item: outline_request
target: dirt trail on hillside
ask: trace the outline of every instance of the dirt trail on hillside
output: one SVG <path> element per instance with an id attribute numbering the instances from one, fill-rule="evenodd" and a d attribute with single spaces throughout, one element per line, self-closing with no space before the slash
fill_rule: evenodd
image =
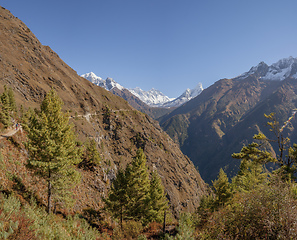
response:
<path id="1" fill-rule="evenodd" d="M 0 140 L 8 137 L 12 136 L 20 130 L 22 131 L 22 127 L 20 125 L 19 127 L 15 128 L 17 127 L 11 128 L 6 129 L 9 131 L 5 133 L 0 133 Z"/>

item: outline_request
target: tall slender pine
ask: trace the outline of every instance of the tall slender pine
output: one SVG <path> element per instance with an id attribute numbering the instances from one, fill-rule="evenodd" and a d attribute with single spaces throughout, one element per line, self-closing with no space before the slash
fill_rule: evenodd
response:
<path id="1" fill-rule="evenodd" d="M 71 125 L 69 125 L 69 118 L 66 114 L 62 112 L 62 102 L 55 91 L 51 90 L 46 96 L 40 107 L 40 111 L 36 111 L 36 113 L 31 115 L 28 125 L 28 141 L 26 145 L 29 153 L 28 166 L 32 168 L 43 178 L 47 181 L 48 189 L 48 204 L 47 209 L 50 213 L 52 206 L 52 199 L 55 202 L 67 202 L 71 201 L 71 188 L 80 180 L 80 174 L 75 170 L 74 165 L 80 162 L 80 150 L 76 145 L 75 135 Z"/>
<path id="2" fill-rule="evenodd" d="M 130 217 L 135 220 L 146 221 L 147 213 L 149 209 L 150 197 L 149 199 L 150 184 L 148 170 L 146 164 L 146 158 L 144 153 L 142 149 L 138 149 L 136 155 L 133 159 L 130 165 L 127 166 L 126 171 L 126 176 L 128 180 L 127 183 L 128 183 L 127 188 L 127 193 L 129 197 L 129 202 L 128 209 Z"/>
<path id="3" fill-rule="evenodd" d="M 161 182 L 161 180 L 156 170 L 155 169 L 152 173 L 150 183 L 149 195 L 150 201 L 149 205 L 148 220 L 150 222 L 154 221 L 158 222 L 162 222 L 164 214 L 164 213 L 168 208 L 168 202 L 164 194 L 164 188 Z"/>

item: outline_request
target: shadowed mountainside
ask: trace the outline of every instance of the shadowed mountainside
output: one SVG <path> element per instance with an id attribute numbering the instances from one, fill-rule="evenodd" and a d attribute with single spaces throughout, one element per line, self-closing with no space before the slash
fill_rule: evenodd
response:
<path id="1" fill-rule="evenodd" d="M 289 77 L 282 81 L 261 80 L 261 72 L 255 72 L 243 78 L 223 79 L 218 81 L 208 88 L 203 91 L 199 96 L 160 119 L 160 123 L 162 127 L 176 142 L 180 144 L 182 150 L 194 163 L 199 169 L 201 175 L 205 181 L 210 182 L 216 178 L 220 168 L 223 168 L 231 177 L 238 172 L 239 161 L 231 158 L 231 154 L 235 152 L 239 152 L 244 144 L 251 142 L 253 135 L 261 131 L 272 137 L 265 123 L 264 113 L 267 114 L 274 112 L 281 123 L 287 120 L 296 106 L 297 92 L 297 79 Z M 293 143 L 297 141 L 294 128 L 295 121 L 293 120 L 284 133 L 292 138 Z"/>

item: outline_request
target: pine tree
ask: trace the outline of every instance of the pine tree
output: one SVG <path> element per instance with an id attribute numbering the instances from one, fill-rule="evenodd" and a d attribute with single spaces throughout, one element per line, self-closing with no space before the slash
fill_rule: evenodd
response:
<path id="1" fill-rule="evenodd" d="M 138 221 L 146 222 L 147 221 L 146 217 L 149 209 L 150 197 L 149 198 L 150 184 L 148 170 L 146 164 L 146 158 L 144 153 L 142 149 L 138 149 L 136 155 L 133 159 L 130 165 L 128 165 L 126 169 L 127 184 L 127 193 L 129 197 L 128 211 L 131 219 Z"/>
<path id="2" fill-rule="evenodd" d="M 112 185 L 107 198 L 103 198 L 103 200 L 105 204 L 105 209 L 111 213 L 113 217 L 120 220 L 121 229 L 123 225 L 123 220 L 127 219 L 129 215 L 127 209 L 128 204 L 129 202 L 129 198 L 127 194 L 127 179 L 125 175 L 125 171 L 123 169 L 119 169 L 116 176 L 115 180 L 112 183 Z"/>
<path id="3" fill-rule="evenodd" d="M 80 177 L 79 173 L 75 170 L 74 165 L 80 162 L 80 150 L 76 145 L 75 135 L 71 125 L 69 125 L 69 117 L 62 112 L 62 102 L 55 91 L 51 90 L 46 96 L 41 105 L 40 110 L 30 116 L 28 124 L 28 141 L 26 145 L 29 153 L 28 167 L 31 167 L 38 174 L 47 181 L 48 189 L 48 204 L 47 209 L 50 213 L 52 206 L 52 197 L 55 203 L 59 201 L 69 202 L 71 199 L 71 188 L 78 183 Z"/>
<path id="4" fill-rule="evenodd" d="M 245 160 L 245 159 L 241 161 L 240 168 L 238 173 L 232 180 L 232 182 L 236 189 L 240 191 L 244 191 L 247 192 L 252 190 L 260 186 L 264 183 L 268 176 L 264 168 L 261 164 L 254 162 L 250 160 Z"/>
<path id="5" fill-rule="evenodd" d="M 11 88 L 9 88 L 7 92 L 7 94 L 9 101 L 10 109 L 11 111 L 16 112 L 17 110 L 16 103 L 15 99 L 14 94 Z"/>
<path id="6" fill-rule="evenodd" d="M 152 174 L 150 182 L 149 195 L 149 200 L 150 198 L 149 204 L 148 221 L 151 222 L 153 221 L 162 222 L 163 218 L 164 210 L 165 212 L 168 208 L 168 202 L 164 194 L 164 188 L 161 182 L 161 180 L 156 170 L 154 170 Z"/>
<path id="7" fill-rule="evenodd" d="M 270 130 L 274 135 L 274 139 L 270 139 L 262 133 L 257 134 L 253 138 L 260 141 L 262 145 L 268 145 L 272 144 L 275 148 L 276 158 L 271 158 L 270 162 L 274 162 L 280 167 L 274 172 L 281 175 L 283 179 L 294 179 L 294 175 L 297 170 L 297 161 L 296 154 L 296 150 L 291 147 L 290 138 L 284 137 L 282 131 L 283 127 L 281 127 L 275 116 L 275 113 L 270 113 L 269 115 L 263 114 L 268 120 L 267 125 L 270 126 Z"/>
<path id="8" fill-rule="evenodd" d="M 228 178 L 226 174 L 223 170 L 224 169 L 220 169 L 218 179 L 214 181 L 213 182 L 213 186 L 215 190 L 216 198 L 216 202 L 215 204 L 219 206 L 224 205 L 232 196 L 233 192 L 232 187 L 228 180 Z"/>
<path id="9" fill-rule="evenodd" d="M 79 164 L 81 168 L 82 167 L 92 170 L 94 170 L 94 167 L 100 165 L 101 159 L 99 151 L 98 151 L 96 142 L 93 138 L 91 141 L 86 143 L 86 149 L 84 154 L 83 161 Z"/>
<path id="10" fill-rule="evenodd" d="M 259 144 L 255 143 L 252 143 L 242 148 L 240 153 L 236 153 L 232 154 L 232 158 L 241 159 L 240 169 L 237 175 L 233 179 L 233 183 L 237 189 L 237 190 L 242 191 L 249 191 L 256 188 L 266 180 L 268 176 L 267 172 L 265 171 L 264 164 L 277 161 L 273 158 L 271 153 L 259 149 Z"/>
<path id="11" fill-rule="evenodd" d="M 146 158 L 142 149 L 139 149 L 136 154 L 131 163 L 127 166 L 125 170 L 120 169 L 117 174 L 115 179 L 113 182 L 107 198 L 103 198 L 105 205 L 105 209 L 111 213 L 114 218 L 119 219 L 122 225 L 123 220 L 131 220 L 140 221 L 144 224 L 154 221 L 162 222 L 162 218 L 164 213 L 168 208 L 166 199 L 164 195 L 164 189 L 161 183 L 161 181 L 156 171 L 153 172 L 150 180 L 147 166 L 146 165 Z"/>
<path id="12" fill-rule="evenodd" d="M 10 104 L 10 98 L 8 94 L 8 91 L 6 85 L 4 87 L 4 91 L 2 95 L 0 97 L 0 105 L 1 109 L 0 114 L 0 120 L 3 124 L 5 128 L 6 128 L 12 125 L 11 119 L 11 109 L 12 111 Z"/>

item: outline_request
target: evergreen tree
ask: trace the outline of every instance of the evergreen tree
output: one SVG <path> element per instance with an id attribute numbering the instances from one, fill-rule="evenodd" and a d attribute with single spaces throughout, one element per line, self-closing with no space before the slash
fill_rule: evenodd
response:
<path id="1" fill-rule="evenodd" d="M 270 126 L 270 130 L 274 135 L 274 139 L 270 139 L 262 133 L 260 133 L 254 136 L 254 139 L 259 140 L 264 146 L 264 144 L 268 145 L 272 144 L 275 148 L 276 156 L 275 158 L 270 158 L 270 162 L 275 162 L 279 168 L 274 172 L 281 175 L 283 179 L 294 179 L 294 175 L 296 172 L 297 167 L 296 148 L 290 146 L 290 140 L 288 137 L 284 137 L 282 131 L 283 127 L 280 127 L 280 125 L 276 118 L 274 113 L 270 113 L 269 115 L 263 114 L 268 120 L 267 125 Z"/>
<path id="2" fill-rule="evenodd" d="M 9 101 L 10 109 L 11 111 L 16 112 L 17 110 L 16 103 L 15 99 L 14 94 L 11 88 L 9 88 L 7 92 L 7 94 Z"/>
<path id="3" fill-rule="evenodd" d="M 153 172 L 152 177 L 150 182 L 148 171 L 146 164 L 146 158 L 142 149 L 139 149 L 135 157 L 125 170 L 119 170 L 109 192 L 108 197 L 103 199 L 105 203 L 105 209 L 111 213 L 113 217 L 120 220 L 122 226 L 123 220 L 130 220 L 141 221 L 144 225 L 152 221 L 156 221 L 161 222 L 163 214 L 167 209 L 167 201 L 164 195 L 164 190 L 157 172 Z"/>
<path id="4" fill-rule="evenodd" d="M 10 99 L 8 93 L 8 91 L 6 85 L 4 87 L 4 91 L 2 95 L 0 95 L 0 105 L 1 109 L 0 114 L 0 120 L 3 124 L 5 128 L 6 128 L 12 125 L 11 118 L 11 112 L 12 110 L 10 104 Z"/>
<path id="5" fill-rule="evenodd" d="M 268 174 L 265 170 L 265 168 L 259 163 L 244 159 L 244 160 L 241 161 L 240 168 L 238 173 L 232 180 L 232 182 L 236 190 L 243 191 L 247 192 L 259 187 L 267 180 Z"/>
<path id="6" fill-rule="evenodd" d="M 213 182 L 213 186 L 215 190 L 216 198 L 215 204 L 218 206 L 224 205 L 232 196 L 233 192 L 232 187 L 228 180 L 228 178 L 226 174 L 223 170 L 224 169 L 220 169 L 218 179 L 214 181 Z"/>
<path id="7" fill-rule="evenodd" d="M 80 167 L 89 168 L 87 169 L 94 170 L 95 165 L 96 166 L 99 166 L 101 161 L 101 159 L 99 151 L 98 152 L 96 141 L 93 139 L 91 139 L 91 141 L 86 143 L 86 148 L 83 159 L 84 160 L 80 163 Z"/>
<path id="8" fill-rule="evenodd" d="M 36 172 L 38 174 L 47 181 L 48 187 L 48 204 L 47 209 L 50 213 L 52 206 L 52 197 L 55 202 L 62 201 L 67 202 L 71 200 L 71 188 L 78 183 L 80 177 L 79 173 L 75 170 L 74 165 L 80 162 L 80 149 L 76 146 L 75 135 L 71 125 L 69 125 L 69 117 L 61 111 L 62 102 L 55 91 L 51 90 L 46 96 L 41 105 L 40 110 L 30 116 L 28 124 L 28 141 L 26 145 L 29 153 L 28 167 L 33 168 Z"/>
<path id="9" fill-rule="evenodd" d="M 116 176 L 115 180 L 113 181 L 107 198 L 103 198 L 103 200 L 105 204 L 105 209 L 111 213 L 113 217 L 120 220 L 121 229 L 123 225 L 123 220 L 127 219 L 129 215 L 127 208 L 129 202 L 129 198 L 127 194 L 127 179 L 125 175 L 125 171 L 123 169 L 119 169 Z"/>
<path id="10" fill-rule="evenodd" d="M 146 217 L 149 209 L 150 198 L 149 194 L 150 188 L 150 184 L 148 170 L 146 164 L 146 158 L 144 153 L 142 149 L 138 149 L 136 155 L 133 159 L 130 165 L 128 165 L 126 169 L 127 184 L 127 193 L 129 197 L 128 211 L 131 219 L 135 220 L 145 222 L 147 221 Z"/>
<path id="11" fill-rule="evenodd" d="M 160 222 L 162 222 L 163 218 L 164 210 L 165 212 L 168 208 L 168 202 L 164 194 L 164 188 L 161 182 L 161 180 L 156 170 L 154 170 L 152 174 L 150 182 L 149 195 L 150 203 L 149 201 L 149 206 L 150 208 L 148 214 L 149 214 L 148 219 L 149 222 L 155 221 Z"/>

